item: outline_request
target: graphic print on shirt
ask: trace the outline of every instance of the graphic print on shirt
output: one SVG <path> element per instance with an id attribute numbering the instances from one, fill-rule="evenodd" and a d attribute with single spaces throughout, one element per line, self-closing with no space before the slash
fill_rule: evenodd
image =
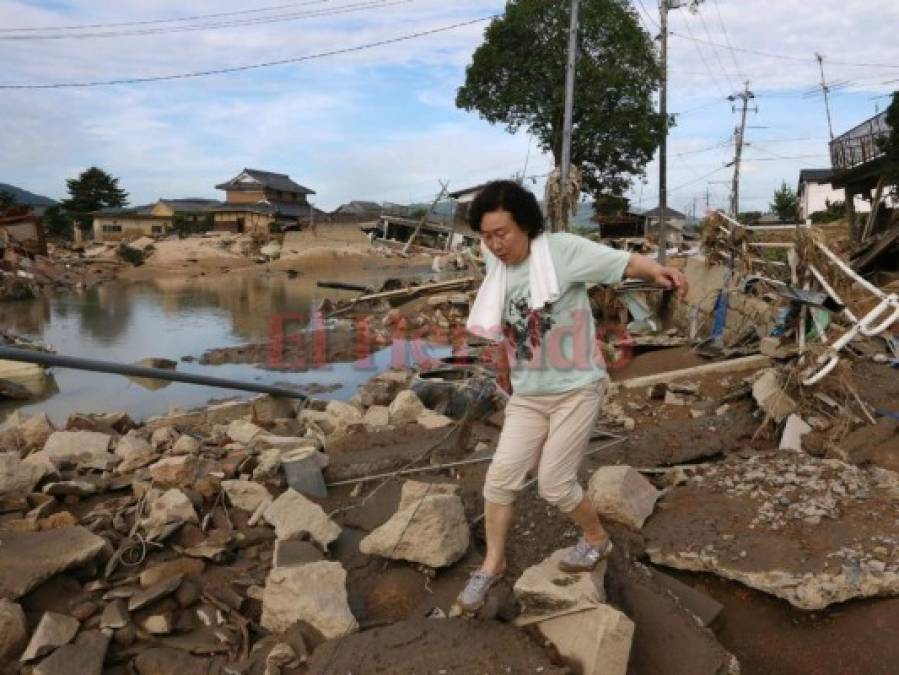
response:
<path id="1" fill-rule="evenodd" d="M 516 298 L 510 298 L 505 314 L 504 333 L 506 338 L 515 350 L 515 358 L 520 362 L 529 362 L 533 359 L 534 351 L 542 345 L 544 336 L 555 325 L 552 316 L 552 303 L 547 303 L 541 308 L 531 309 L 527 295 Z"/>

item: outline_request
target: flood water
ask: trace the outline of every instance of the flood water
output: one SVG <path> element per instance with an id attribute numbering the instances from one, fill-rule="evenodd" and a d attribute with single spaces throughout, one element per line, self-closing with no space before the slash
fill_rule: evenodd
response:
<path id="1" fill-rule="evenodd" d="M 409 350 L 401 342 L 375 353 L 366 364 L 340 363 L 325 364 L 303 372 L 277 372 L 245 364 L 205 365 L 180 360 L 187 355 L 198 358 L 208 349 L 268 341 L 274 316 L 307 315 L 321 298 L 350 298 L 354 293 L 316 288 L 316 279 L 305 276 L 290 279 L 283 271 L 266 274 L 233 273 L 216 278 L 162 278 L 149 282 L 113 282 L 79 293 L 59 294 L 25 302 L 0 303 L 0 326 L 17 334 L 44 342 L 62 355 L 127 363 L 154 356 L 177 361 L 179 371 L 274 385 L 320 385 L 335 389 L 317 395 L 323 398 L 348 399 L 360 384 L 399 361 L 408 361 Z M 136 420 L 167 413 L 171 407 L 191 408 L 216 400 L 247 397 L 253 394 L 224 389 L 170 382 L 154 390 L 120 375 L 54 368 L 46 392 L 26 405 L 4 404 L 0 409 L 0 418 L 17 408 L 26 413 L 44 411 L 59 425 L 73 412 L 126 411 Z M 430 278 L 429 267 L 374 271 L 329 269 L 326 278 L 378 287 L 387 277 Z M 426 347 L 428 357 L 442 357 L 447 350 Z"/>

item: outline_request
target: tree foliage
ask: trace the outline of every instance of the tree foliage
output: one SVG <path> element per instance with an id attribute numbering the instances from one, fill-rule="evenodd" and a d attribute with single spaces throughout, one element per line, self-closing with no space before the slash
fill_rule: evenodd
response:
<path id="1" fill-rule="evenodd" d="M 71 215 L 63 211 L 59 205 L 55 204 L 46 209 L 42 218 L 46 230 L 49 235 L 65 239 L 72 239 L 74 232 L 74 220 Z"/>
<path id="2" fill-rule="evenodd" d="M 2 190 L 0 193 L 0 211 L 6 210 L 10 208 L 15 205 L 17 201 L 15 195 L 11 192 L 7 190 Z"/>
<path id="3" fill-rule="evenodd" d="M 573 120 L 572 161 L 583 170 L 585 191 L 597 196 L 604 194 L 621 195 L 635 175 L 641 175 L 660 141 L 664 126 L 662 116 L 653 110 L 653 93 L 660 84 L 661 70 L 650 36 L 642 29 L 633 7 L 624 0 L 585 0 L 581 4 Z M 564 89 L 569 23 L 569 3 L 540 0 L 508 0 L 504 16 L 494 19 L 486 30 L 483 44 L 475 51 L 463 86 L 457 91 L 456 106 L 474 112 L 493 124 L 503 124 L 512 134 L 526 127 L 544 151 L 552 154 L 558 166 L 561 156 L 564 112 Z"/>
<path id="4" fill-rule="evenodd" d="M 783 181 L 781 185 L 774 193 L 773 200 L 770 204 L 770 208 L 773 213 L 777 214 L 781 221 L 790 222 L 795 222 L 799 215 L 799 207 L 800 203 L 798 194 Z"/>
<path id="5" fill-rule="evenodd" d="M 62 202 L 63 207 L 77 218 L 82 227 L 89 226 L 88 214 L 106 207 L 120 207 L 128 205 L 128 193 L 119 187 L 118 180 L 97 167 L 90 167 L 74 179 L 67 179 L 67 189 L 70 197 Z"/>
<path id="6" fill-rule="evenodd" d="M 845 217 L 846 213 L 846 206 L 845 201 L 838 200 L 832 202 L 828 199 L 825 199 L 825 210 L 813 212 L 809 216 L 813 224 L 830 223 Z"/>
<path id="7" fill-rule="evenodd" d="M 899 178 L 899 91 L 895 91 L 892 96 L 892 100 L 890 105 L 886 111 L 886 121 L 891 130 L 889 134 L 878 141 L 880 148 L 884 151 L 886 155 L 889 177 L 894 179 Z"/>

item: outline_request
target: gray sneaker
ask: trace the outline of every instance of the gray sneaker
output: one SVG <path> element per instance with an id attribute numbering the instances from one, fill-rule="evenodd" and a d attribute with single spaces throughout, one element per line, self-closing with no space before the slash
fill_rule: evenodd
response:
<path id="1" fill-rule="evenodd" d="M 479 569 L 470 578 L 464 589 L 459 595 L 457 599 L 457 605 L 464 613 L 472 613 L 476 612 L 484 605 L 488 593 L 490 589 L 495 583 L 499 581 L 502 575 L 492 575 Z"/>
<path id="2" fill-rule="evenodd" d="M 606 559 L 614 548 L 611 539 L 607 538 L 605 542 L 598 546 L 591 546 L 582 536 L 573 548 L 569 549 L 558 565 L 561 571 L 569 573 L 588 572 L 593 570 L 600 561 Z"/>

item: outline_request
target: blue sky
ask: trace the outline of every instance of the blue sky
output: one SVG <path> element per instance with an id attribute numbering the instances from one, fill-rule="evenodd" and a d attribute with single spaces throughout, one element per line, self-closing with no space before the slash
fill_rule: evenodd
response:
<path id="1" fill-rule="evenodd" d="M 52 197 L 64 197 L 66 180 L 94 163 L 118 177 L 136 204 L 164 197 L 221 196 L 213 187 L 246 166 L 284 172 L 317 191 L 316 204 L 328 210 L 350 199 L 424 201 L 438 189 L 438 179 L 449 179 L 451 190 L 520 171 L 545 174 L 551 162 L 531 146 L 525 133 L 513 136 L 452 105 L 472 53 L 480 42 L 484 24 L 476 24 L 414 40 L 298 64 L 197 79 L 95 88 L 3 91 L 4 114 L 0 121 L 0 180 Z M 781 179 L 794 186 L 801 168 L 826 167 L 828 131 L 822 98 L 806 95 L 820 78 L 814 52 L 823 52 L 828 80 L 844 84 L 831 100 L 836 134 L 882 110 L 899 74 L 899 48 L 893 35 L 899 22 L 899 4 L 892 0 L 817 0 L 807 12 L 777 0 L 706 0 L 698 14 L 672 10 L 670 111 L 683 112 L 670 136 L 669 202 L 675 209 L 704 208 L 707 187 L 713 206 L 725 206 L 728 186 L 712 182 L 730 180 L 731 138 L 737 119 L 725 97 L 749 79 L 760 112 L 749 115 L 741 208 L 764 210 Z M 307 13 L 280 21 L 184 32 L 66 40 L 8 40 L 19 33 L 0 31 L 1 84 L 59 83 L 188 72 L 283 59 L 387 39 L 502 12 L 502 0 L 307 0 L 286 8 L 205 21 L 221 22 Z M 290 4 L 285 0 L 259 0 L 249 5 L 228 0 L 203 0 L 185 5 L 174 0 L 13 2 L 0 0 L 0 25 L 3 29 L 166 19 Z M 636 179 L 631 196 L 635 206 L 651 207 L 657 204 L 657 168 L 648 166 L 645 185 Z M 655 2 L 634 0 L 646 30 L 655 35 Z M 192 25 L 183 21 L 116 29 L 129 30 Z M 309 12 L 344 12 L 312 18 Z"/>

